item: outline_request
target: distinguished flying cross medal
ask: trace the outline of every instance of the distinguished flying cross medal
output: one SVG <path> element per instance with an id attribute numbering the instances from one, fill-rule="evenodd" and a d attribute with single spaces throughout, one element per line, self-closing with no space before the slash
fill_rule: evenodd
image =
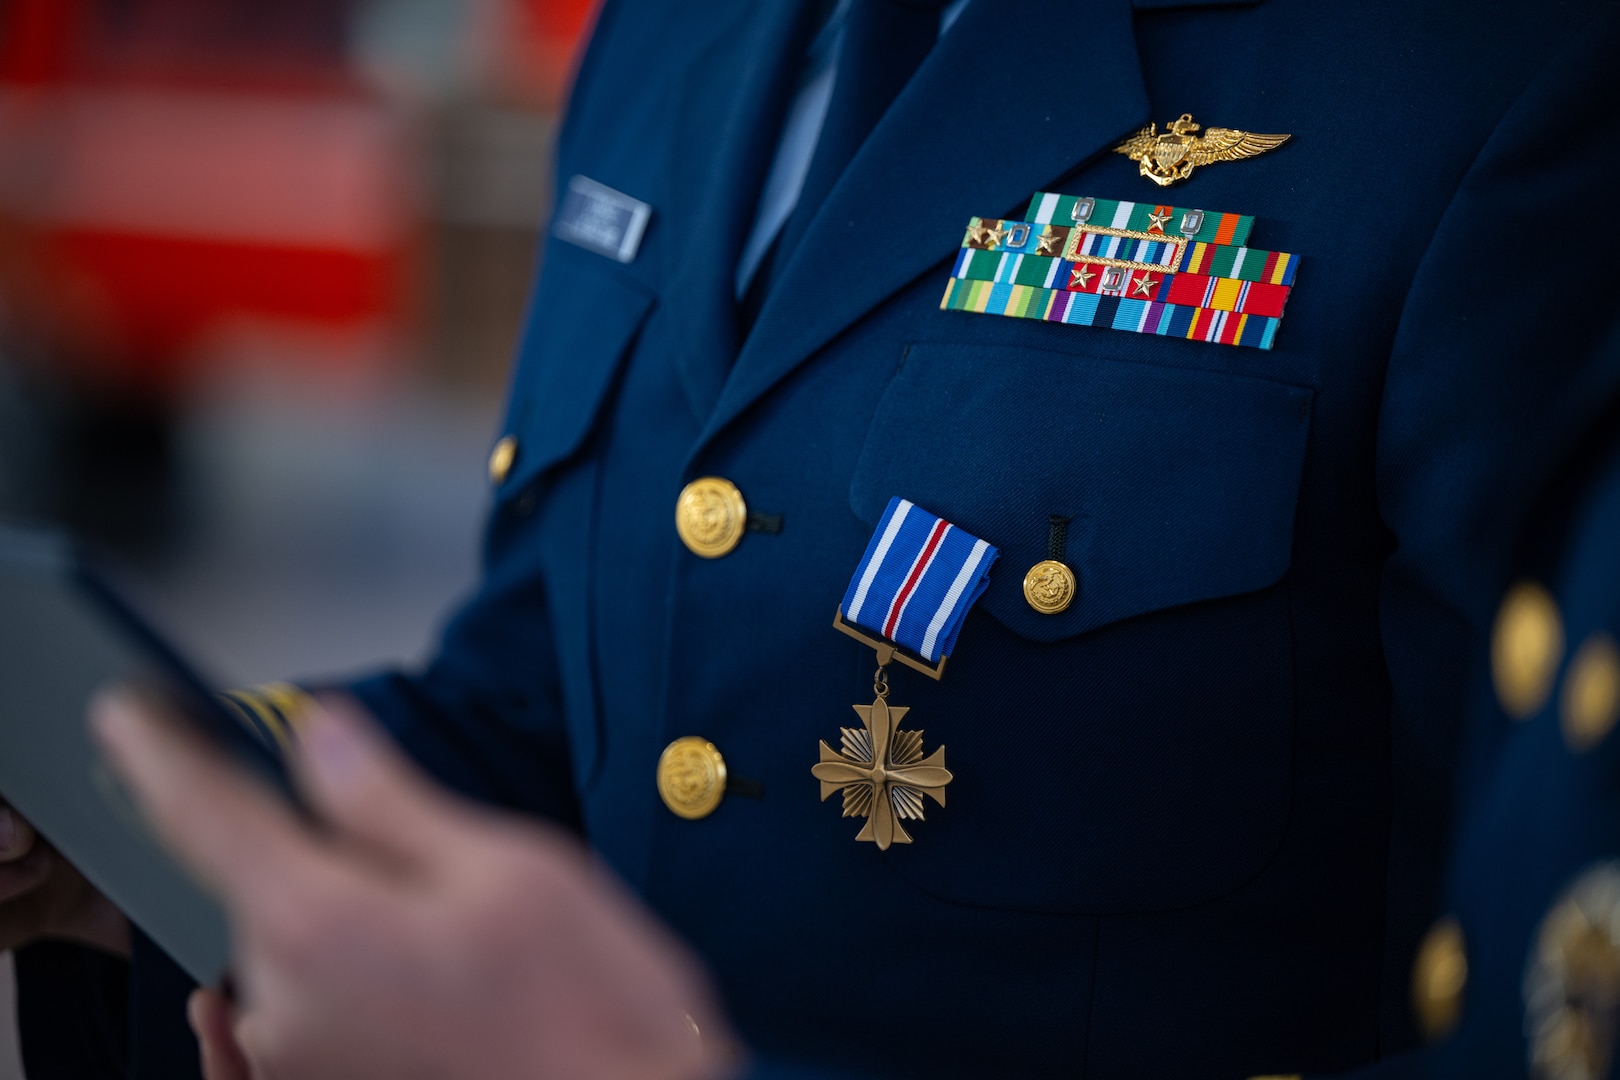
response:
<path id="1" fill-rule="evenodd" d="M 946 767 L 943 745 L 925 756 L 922 731 L 899 730 L 910 708 L 889 705 L 888 667 L 894 661 L 940 680 L 966 613 L 988 585 L 988 570 L 999 554 L 996 548 L 901 498 L 891 498 L 834 618 L 834 628 L 877 650 L 873 704 L 853 706 L 863 726 L 843 729 L 839 750 L 820 742 L 820 759 L 811 772 L 820 782 L 822 800 L 841 791 L 844 816 L 867 819 L 855 839 L 874 842 L 880 850 L 913 840 L 901 822 L 924 820 L 925 796 L 942 806 L 953 775 Z"/>
<path id="2" fill-rule="evenodd" d="M 1153 122 L 1115 148 L 1115 152 L 1123 154 L 1138 162 L 1140 173 L 1160 186 L 1167 186 L 1189 178 L 1196 166 L 1243 159 L 1256 156 L 1277 148 L 1292 137 L 1287 134 L 1261 134 L 1217 127 L 1206 128 L 1201 136 L 1193 134 L 1202 130 L 1189 113 L 1170 123 L 1162 134 Z"/>

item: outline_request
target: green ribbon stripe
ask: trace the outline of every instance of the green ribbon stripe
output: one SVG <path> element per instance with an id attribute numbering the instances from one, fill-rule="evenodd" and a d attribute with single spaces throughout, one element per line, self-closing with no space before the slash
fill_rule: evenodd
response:
<path id="1" fill-rule="evenodd" d="M 1062 262 L 1058 258 L 969 249 L 964 265 L 957 277 L 968 280 L 995 281 L 997 272 L 1005 258 L 1008 266 L 1016 266 L 1010 283 L 1045 287 L 1053 265 Z M 1060 269 L 1052 287 L 1062 288 L 1067 280 L 1067 274 Z"/>
<path id="2" fill-rule="evenodd" d="M 1117 226 L 1113 223 L 1122 201 L 1098 198 L 1086 224 L 1103 227 L 1115 227 L 1144 232 L 1149 229 L 1151 214 L 1159 203 L 1135 202 L 1124 225 Z M 1055 208 L 1049 220 L 1039 222 L 1067 226 L 1075 225 L 1072 213 L 1079 196 L 1058 195 Z M 1223 214 L 1206 210 L 1202 228 L 1190 240 L 1214 243 L 1217 238 Z M 1233 246 L 1244 246 L 1255 221 L 1252 215 L 1239 215 L 1232 235 L 1227 242 Z M 1173 207 L 1171 220 L 1163 227 L 1167 235 L 1180 236 L 1179 225 L 1184 214 L 1195 208 Z M 1031 200 L 1026 217 L 1030 222 L 1039 221 L 1039 211 L 1048 193 L 1036 192 Z"/>

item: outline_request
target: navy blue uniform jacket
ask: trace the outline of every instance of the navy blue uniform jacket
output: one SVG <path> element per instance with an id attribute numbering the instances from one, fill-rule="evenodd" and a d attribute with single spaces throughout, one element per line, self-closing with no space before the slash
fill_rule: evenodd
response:
<path id="1" fill-rule="evenodd" d="M 496 800 L 577 820 L 598 851 L 710 962 L 740 1029 L 762 1059 L 891 1074 L 1212 1077 L 1345 1068 L 1390 1049 L 1380 1006 L 1400 992 L 1444 840 L 1464 671 L 1496 600 L 1486 587 L 1493 486 L 1611 320 L 1620 270 L 1590 251 L 1619 153 L 1598 126 L 1615 98 L 1617 23 L 1610 4 L 1155 3 L 976 0 L 942 39 L 830 195 L 742 343 L 736 339 L 731 276 L 775 129 L 773 82 L 792 69 L 790 3 L 609 2 L 582 68 L 558 152 L 560 178 L 584 175 L 651 204 L 656 216 L 628 266 L 557 239 L 547 245 L 502 430 L 520 443 L 515 468 L 495 493 L 483 589 L 455 619 L 431 668 L 364 684 L 363 697 L 440 774 Z M 1035 189 L 1256 214 L 1255 245 L 1300 255 L 1295 291 L 1273 352 L 938 310 L 968 216 L 1015 216 Z M 827 624 L 889 496 L 907 498 L 999 546 L 1004 554 L 940 684 L 900 671 L 893 697 L 948 755 L 957 780 L 909 845 L 879 853 L 816 796 L 814 749 L 869 698 L 873 657 Z M 1208 123 L 1295 135 L 1287 147 L 1250 161 L 1206 167 L 1164 196 L 1111 148 L 1133 130 L 1187 112 Z M 764 798 L 729 798 L 711 818 L 683 822 L 661 807 L 652 780 L 661 748 L 689 733 L 709 738 Z M 673 530 L 675 494 L 696 475 L 733 480 L 753 508 L 784 520 L 716 561 L 691 555 Z M 1080 596 L 1064 614 L 1038 615 L 1021 596 L 1022 572 L 1045 556 L 1051 514 L 1066 516 Z"/>
<path id="2" fill-rule="evenodd" d="M 1604 125 L 1614 104 L 1620 29 L 1612 2 L 1479 0 L 1208 3 L 1195 0 L 975 0 L 942 38 L 824 203 L 743 342 L 737 338 L 732 276 L 797 62 L 794 2 L 608 0 L 580 71 L 558 150 L 558 177 L 586 176 L 653 206 L 641 251 L 626 265 L 556 238 L 547 242 L 501 432 L 519 441 L 515 466 L 494 493 L 481 587 L 450 624 L 432 665 L 360 683 L 362 698 L 441 777 L 481 797 L 570 823 L 708 962 L 763 1075 L 1213 1077 L 1342 1070 L 1401 1047 L 1408 955 L 1436 907 L 1466 669 L 1494 609 L 1493 486 L 1612 320 L 1620 272 L 1606 250 L 1619 145 Z M 1254 245 L 1299 255 L 1298 279 L 1273 352 L 938 309 L 969 216 L 1017 217 L 1036 189 L 1256 215 Z M 910 829 L 917 842 L 879 853 L 819 794 L 809 766 L 871 692 L 872 655 L 828 624 L 889 496 L 903 496 L 1000 547 L 1003 555 L 940 683 L 898 670 L 892 700 L 950 756 L 950 803 Z M 1254 160 L 1206 166 L 1164 195 L 1112 148 L 1130 133 L 1189 111 L 1201 123 L 1294 135 L 1288 145 Z M 713 561 L 688 553 L 673 529 L 676 493 L 698 475 L 724 476 L 781 525 Z M 730 797 L 707 819 L 685 822 L 659 804 L 653 770 L 664 745 L 685 734 L 709 738 L 763 797 Z M 1025 569 L 1047 556 L 1049 516 L 1064 515 L 1079 597 L 1061 615 L 1036 614 L 1019 588 Z"/>

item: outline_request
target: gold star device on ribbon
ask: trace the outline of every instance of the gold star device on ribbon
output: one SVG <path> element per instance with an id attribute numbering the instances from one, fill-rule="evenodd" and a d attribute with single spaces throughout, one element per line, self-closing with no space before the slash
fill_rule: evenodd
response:
<path id="1" fill-rule="evenodd" d="M 901 498 L 890 500 L 834 618 L 834 628 L 875 649 L 877 658 L 873 704 L 853 706 L 864 726 L 843 729 L 840 750 L 820 742 L 820 759 L 811 772 L 820 783 L 822 800 L 842 791 L 844 816 L 868 819 L 855 839 L 874 842 L 880 850 L 912 841 L 901 820 L 923 821 L 926 795 L 942 806 L 953 775 L 946 767 L 943 745 L 925 756 L 922 731 L 900 731 L 908 707 L 889 706 L 888 666 L 895 661 L 940 680 L 967 611 L 987 587 L 989 570 L 999 553 L 996 548 Z"/>
<path id="2" fill-rule="evenodd" d="M 1254 157 L 1277 148 L 1292 137 L 1288 134 L 1260 134 L 1218 127 L 1204 128 L 1204 135 L 1194 135 L 1202 129 L 1193 121 L 1190 113 L 1170 123 L 1161 134 L 1153 122 L 1115 148 L 1115 152 L 1123 154 L 1138 162 L 1140 173 L 1160 186 L 1167 186 L 1189 178 L 1196 166 Z"/>

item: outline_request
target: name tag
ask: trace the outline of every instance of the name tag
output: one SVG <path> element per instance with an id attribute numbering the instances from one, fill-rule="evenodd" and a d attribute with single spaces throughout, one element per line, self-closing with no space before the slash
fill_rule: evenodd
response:
<path id="1" fill-rule="evenodd" d="M 652 211 L 649 205 L 581 175 L 570 178 L 553 227 L 554 234 L 562 239 L 627 264 L 634 259 Z"/>

